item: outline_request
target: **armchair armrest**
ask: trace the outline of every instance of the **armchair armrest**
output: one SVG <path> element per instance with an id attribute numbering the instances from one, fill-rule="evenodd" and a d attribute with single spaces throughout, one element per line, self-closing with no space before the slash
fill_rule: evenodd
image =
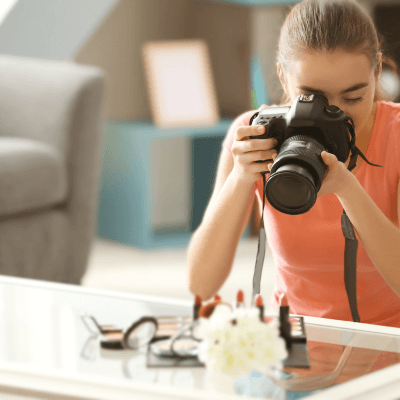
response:
<path id="1" fill-rule="evenodd" d="M 101 106 L 104 88 L 104 78 L 101 70 L 96 67 L 86 66 L 66 61 L 52 61 L 10 56 L 0 56 L 0 136 L 35 140 L 43 142 L 53 147 L 59 155 L 67 173 L 67 197 L 65 201 L 65 211 L 68 215 L 70 230 L 68 238 L 71 251 L 70 262 L 66 262 L 70 273 L 69 282 L 77 282 L 83 273 L 81 266 L 86 264 L 95 229 L 100 168 L 104 128 L 101 116 Z"/>

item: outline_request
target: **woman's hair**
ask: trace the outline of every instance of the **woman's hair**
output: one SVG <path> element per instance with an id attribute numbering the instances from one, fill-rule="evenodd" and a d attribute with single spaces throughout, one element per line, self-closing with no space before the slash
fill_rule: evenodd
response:
<path id="1" fill-rule="evenodd" d="M 301 59 L 301 52 L 323 51 L 330 52 L 337 50 L 342 50 L 366 55 L 376 73 L 379 71 L 378 56 L 381 52 L 381 39 L 378 34 L 372 19 L 358 2 L 350 0 L 303 0 L 291 9 L 281 29 L 277 61 L 281 64 L 283 78 L 289 71 L 294 61 Z M 397 72 L 396 62 L 382 54 L 382 62 Z M 379 84 L 375 92 L 375 100 L 384 100 L 385 96 Z M 284 104 L 291 99 L 285 94 L 282 100 Z"/>

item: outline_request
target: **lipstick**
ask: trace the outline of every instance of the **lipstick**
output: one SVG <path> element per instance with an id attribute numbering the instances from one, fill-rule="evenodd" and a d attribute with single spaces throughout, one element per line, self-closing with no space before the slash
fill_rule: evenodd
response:
<path id="1" fill-rule="evenodd" d="M 235 307 L 236 309 L 241 308 L 245 308 L 244 299 L 244 294 L 243 290 L 238 290 L 236 298 L 236 305 Z"/>
<path id="2" fill-rule="evenodd" d="M 286 346 L 288 350 L 291 348 L 291 324 L 289 318 L 289 306 L 287 298 L 284 292 L 279 296 L 280 308 L 279 307 L 280 336 L 285 340 Z"/>
<path id="3" fill-rule="evenodd" d="M 216 304 L 215 302 L 209 302 L 207 303 L 202 305 L 199 310 L 199 317 L 205 318 L 209 318 L 212 314 L 215 308 Z"/>
<path id="4" fill-rule="evenodd" d="M 257 294 L 255 298 L 255 305 L 259 310 L 259 317 L 261 322 L 265 322 L 264 317 L 264 308 L 263 299 L 261 295 L 259 294 Z"/>
<path id="5" fill-rule="evenodd" d="M 202 300 L 200 296 L 196 295 L 195 298 L 195 303 L 193 309 L 193 321 L 196 321 L 198 319 L 199 315 L 199 311 L 201 306 Z"/>
<path id="6" fill-rule="evenodd" d="M 217 303 L 221 302 L 222 300 L 220 296 L 216 293 L 215 295 L 214 293 L 214 302 Z"/>

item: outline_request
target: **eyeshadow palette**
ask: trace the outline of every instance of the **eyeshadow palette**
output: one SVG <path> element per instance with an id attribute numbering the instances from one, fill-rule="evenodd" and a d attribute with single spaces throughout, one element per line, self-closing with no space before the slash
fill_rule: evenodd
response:
<path id="1" fill-rule="evenodd" d="M 289 356 L 283 362 L 284 367 L 306 368 L 310 368 L 310 364 L 306 333 L 304 323 L 304 318 L 301 316 L 289 316 L 289 319 L 291 327 L 291 346 L 288 352 Z M 265 321 L 269 324 L 275 329 L 279 328 L 279 317 L 266 317 Z"/>
<path id="2" fill-rule="evenodd" d="M 155 341 L 168 338 L 172 336 L 183 328 L 184 326 L 188 326 L 192 321 L 192 317 L 185 317 L 165 316 L 155 318 L 157 319 L 158 328 L 154 339 Z"/>
<path id="3" fill-rule="evenodd" d="M 291 339 L 292 343 L 306 343 L 306 334 L 304 325 L 304 321 L 303 317 L 296 316 L 288 317 L 291 324 Z"/>
<path id="4" fill-rule="evenodd" d="M 288 358 L 283 361 L 284 367 L 310 368 L 310 362 L 305 328 L 304 324 L 304 320 L 302 316 L 289 316 L 289 319 L 291 327 L 291 346 Z"/>
<path id="5" fill-rule="evenodd" d="M 160 350 L 164 342 L 175 333 L 181 329 L 185 325 L 190 323 L 191 317 L 182 318 L 180 317 L 157 317 L 158 325 L 158 330 L 152 344 L 155 348 L 151 350 L 149 345 L 147 357 L 147 367 L 160 367 L 175 366 L 179 367 L 200 366 L 204 366 L 196 357 L 186 358 L 168 357 L 163 357 L 159 351 L 153 351 L 157 349 Z M 303 316 L 289 316 L 289 320 L 291 328 L 291 344 L 288 357 L 283 362 L 284 367 L 305 368 L 310 368 L 310 364 L 304 320 Z M 265 317 L 265 322 L 275 329 L 279 329 L 279 317 Z M 156 342 L 160 342 L 158 347 Z"/>

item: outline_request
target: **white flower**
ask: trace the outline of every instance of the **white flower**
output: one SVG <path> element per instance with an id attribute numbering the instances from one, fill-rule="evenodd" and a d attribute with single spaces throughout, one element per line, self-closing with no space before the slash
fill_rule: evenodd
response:
<path id="1" fill-rule="evenodd" d="M 259 320 L 259 312 L 258 308 L 240 309 L 233 311 L 220 309 L 216 314 L 219 305 L 209 319 L 199 318 L 198 337 L 202 337 L 202 343 L 200 344 L 198 358 L 209 367 L 213 367 L 221 373 L 235 377 L 249 373 L 254 370 L 265 373 L 273 366 L 278 368 L 282 367 L 282 360 L 288 356 L 284 340 L 280 338 L 278 332 L 269 325 Z"/>

